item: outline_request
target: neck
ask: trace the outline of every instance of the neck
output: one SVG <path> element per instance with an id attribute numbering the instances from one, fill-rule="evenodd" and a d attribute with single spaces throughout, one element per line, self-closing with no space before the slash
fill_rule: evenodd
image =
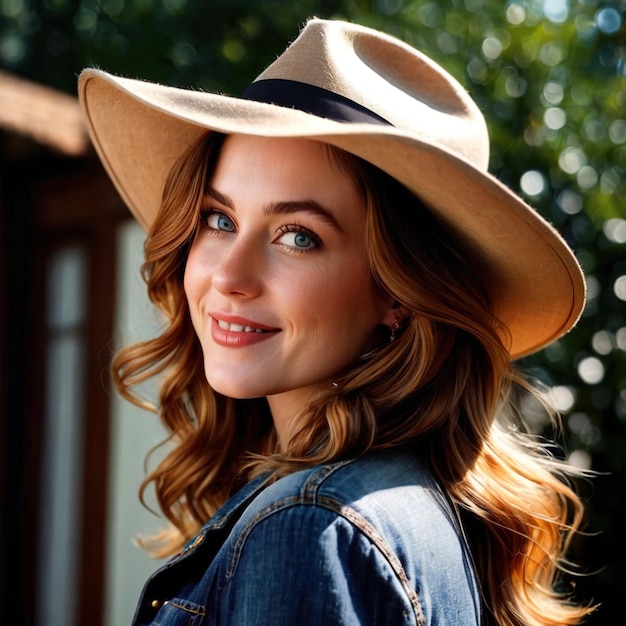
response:
<path id="1" fill-rule="evenodd" d="M 273 395 L 267 397 L 268 404 L 271 412 L 278 439 L 281 452 L 283 452 L 287 449 L 289 441 L 297 423 L 298 417 L 306 407 L 314 389 L 299 389 Z"/>

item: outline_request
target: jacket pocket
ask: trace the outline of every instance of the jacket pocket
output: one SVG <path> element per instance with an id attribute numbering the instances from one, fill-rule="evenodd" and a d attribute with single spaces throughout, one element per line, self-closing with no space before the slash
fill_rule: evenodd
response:
<path id="1" fill-rule="evenodd" d="M 152 626 L 202 626 L 205 622 L 206 608 L 202 606 L 181 598 L 173 598 L 163 604 L 152 623 Z"/>

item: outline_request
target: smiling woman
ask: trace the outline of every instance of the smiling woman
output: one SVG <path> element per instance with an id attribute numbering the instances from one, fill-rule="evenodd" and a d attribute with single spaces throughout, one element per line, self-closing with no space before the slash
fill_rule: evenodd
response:
<path id="1" fill-rule="evenodd" d="M 576 603 L 564 579 L 567 549 L 581 521 L 582 505 L 569 483 L 579 473 L 523 432 L 523 399 L 542 399 L 511 361 L 543 347 L 573 327 L 584 304 L 584 285 L 579 265 L 555 229 L 486 171 L 488 140 L 482 115 L 461 87 L 437 65 L 403 43 L 375 31 L 342 22 L 311 20 L 288 50 L 255 81 L 242 99 L 157 86 L 86 69 L 80 79 L 80 95 L 94 144 L 122 195 L 148 232 L 143 271 L 151 298 L 167 316 L 168 326 L 158 338 L 121 350 L 113 365 L 118 390 L 131 401 L 159 412 L 176 445 L 143 485 L 155 484 L 159 503 L 172 526 L 146 544 L 155 554 L 178 554 L 146 583 L 134 624 L 415 624 L 537 626 L 576 624 L 592 610 Z M 158 407 L 148 407 L 133 395 L 133 385 L 164 372 Z"/>
<path id="2" fill-rule="evenodd" d="M 184 284 L 192 322 L 203 349 L 206 380 L 216 392 L 235 398 L 267 397 L 282 448 L 287 450 L 289 423 L 306 404 L 317 387 L 327 385 L 351 363 L 370 349 L 377 325 L 392 325 L 398 314 L 390 298 L 374 287 L 365 252 L 365 202 L 354 183 L 337 168 L 324 144 L 302 139 L 276 139 L 234 135 L 225 140 L 216 170 L 210 179 L 212 189 L 200 214 L 201 221 L 187 257 Z"/>

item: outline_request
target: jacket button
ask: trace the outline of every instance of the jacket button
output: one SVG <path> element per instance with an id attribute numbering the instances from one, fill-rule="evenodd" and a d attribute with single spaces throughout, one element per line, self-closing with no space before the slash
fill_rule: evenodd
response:
<path id="1" fill-rule="evenodd" d="M 163 604 L 163 602 L 159 600 L 152 600 L 150 604 L 150 606 L 154 609 L 160 609 Z"/>

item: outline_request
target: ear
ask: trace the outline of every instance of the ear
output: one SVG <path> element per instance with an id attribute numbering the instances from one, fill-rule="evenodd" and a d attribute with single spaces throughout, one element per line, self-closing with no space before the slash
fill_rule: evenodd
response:
<path id="1" fill-rule="evenodd" d="M 380 324 L 387 326 L 390 330 L 394 331 L 398 329 L 400 322 L 401 318 L 401 314 L 397 305 L 397 303 L 388 308 L 383 316 L 380 321 Z"/>

